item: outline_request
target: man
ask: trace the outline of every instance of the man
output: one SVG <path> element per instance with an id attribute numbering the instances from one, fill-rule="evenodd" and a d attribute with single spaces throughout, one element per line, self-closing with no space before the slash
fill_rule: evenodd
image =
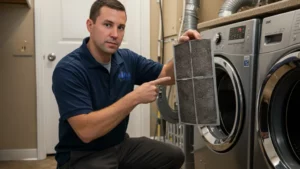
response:
<path id="1" fill-rule="evenodd" d="M 57 152 L 56 157 L 59 169 L 130 169 L 179 169 L 184 161 L 184 155 L 181 150 L 177 147 L 143 137 L 141 138 L 130 138 L 126 137 L 126 131 L 130 112 L 139 104 L 145 104 L 155 101 L 157 96 L 157 89 L 156 85 L 161 85 L 174 84 L 173 62 L 163 65 L 147 59 L 127 49 L 118 49 L 123 39 L 127 17 L 124 6 L 118 0 L 98 0 L 91 6 L 90 16 L 86 23 L 90 36 L 84 40 L 81 46 L 63 58 L 57 65 L 53 74 L 53 89 L 59 108 L 60 115 L 59 128 L 59 142 L 55 148 Z M 188 30 L 180 39 L 181 42 L 201 37 L 197 31 Z M 135 84 L 140 85 L 137 89 L 133 91 Z"/>

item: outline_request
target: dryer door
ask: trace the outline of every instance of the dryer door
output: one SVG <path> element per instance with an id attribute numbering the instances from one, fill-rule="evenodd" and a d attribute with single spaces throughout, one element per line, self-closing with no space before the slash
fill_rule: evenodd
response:
<path id="1" fill-rule="evenodd" d="M 300 167 L 300 126 L 299 128 L 300 120 L 300 107 L 299 109 L 300 101 L 300 52 L 295 52 L 283 57 L 272 67 L 262 85 L 259 92 L 259 97 L 257 101 L 257 122 L 259 130 L 259 137 L 269 161 L 274 167 L 276 169 L 282 168 L 299 169 Z"/>
<path id="2" fill-rule="evenodd" d="M 243 115 L 244 115 L 243 101 L 243 97 L 241 84 L 237 73 L 231 63 L 221 57 L 215 57 L 214 59 L 216 71 L 216 76 L 218 99 L 220 115 L 220 125 L 215 127 L 203 126 L 198 126 L 199 130 L 206 142 L 209 147 L 214 150 L 220 152 L 224 152 L 230 149 L 238 138 L 240 131 L 241 133 Z"/>

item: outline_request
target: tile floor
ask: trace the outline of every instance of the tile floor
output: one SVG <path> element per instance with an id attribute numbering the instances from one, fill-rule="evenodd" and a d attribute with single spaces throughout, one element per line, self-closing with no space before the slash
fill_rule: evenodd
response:
<path id="1" fill-rule="evenodd" d="M 56 162 L 54 158 L 54 156 L 50 156 L 45 159 L 46 160 L 30 161 L 4 161 L 6 162 L 0 161 L 0 169 L 56 169 Z"/>

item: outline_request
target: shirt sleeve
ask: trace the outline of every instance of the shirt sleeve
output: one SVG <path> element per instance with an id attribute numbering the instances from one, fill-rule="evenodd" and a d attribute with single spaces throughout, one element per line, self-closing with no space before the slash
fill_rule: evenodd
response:
<path id="1" fill-rule="evenodd" d="M 93 109 L 92 108 L 92 103 L 90 95 L 88 91 L 88 87 L 87 86 L 83 76 L 80 76 L 80 73 L 76 72 L 75 69 L 69 68 L 58 67 L 54 71 L 52 79 L 53 84 L 52 85 L 52 89 L 56 99 L 58 105 L 60 116 L 60 120 L 66 120 L 71 117 L 77 115 L 90 113 Z"/>
<path id="2" fill-rule="evenodd" d="M 148 59 L 144 57 L 133 52 L 132 51 L 132 55 L 133 57 L 136 77 L 135 79 L 135 83 L 136 85 L 140 85 L 146 82 L 148 82 L 157 79 L 160 74 L 163 67 L 163 65 L 150 59 Z"/>

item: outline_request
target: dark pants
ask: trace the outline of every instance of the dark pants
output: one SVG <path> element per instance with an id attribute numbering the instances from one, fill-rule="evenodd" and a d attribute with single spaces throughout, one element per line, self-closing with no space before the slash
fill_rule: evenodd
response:
<path id="1" fill-rule="evenodd" d="M 71 152 L 71 158 L 68 164 L 64 165 L 59 169 L 180 169 L 184 161 L 184 155 L 181 149 L 175 146 L 161 142 L 149 139 L 150 138 L 143 137 L 139 138 L 129 138 L 125 140 L 125 141 L 118 145 L 102 151 L 84 152 Z"/>

